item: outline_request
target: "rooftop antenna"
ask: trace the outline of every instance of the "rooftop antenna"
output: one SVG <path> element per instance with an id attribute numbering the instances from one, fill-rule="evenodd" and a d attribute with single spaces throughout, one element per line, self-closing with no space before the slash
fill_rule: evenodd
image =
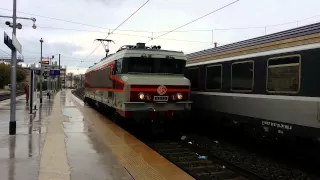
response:
<path id="1" fill-rule="evenodd" d="M 98 41 L 102 43 L 101 44 L 104 46 L 106 53 L 106 58 L 108 56 L 109 50 L 109 43 L 112 42 L 115 44 L 116 43 L 112 40 L 106 39 L 97 39 L 94 41 Z"/>

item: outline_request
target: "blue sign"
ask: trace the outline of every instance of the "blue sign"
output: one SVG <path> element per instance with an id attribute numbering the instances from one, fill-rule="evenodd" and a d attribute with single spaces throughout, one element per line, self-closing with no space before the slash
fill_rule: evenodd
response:
<path id="1" fill-rule="evenodd" d="M 12 39 L 5 33 L 7 32 L 4 32 L 4 44 L 6 44 L 11 50 L 15 50 L 15 48 L 12 43 Z"/>
<path id="2" fill-rule="evenodd" d="M 50 74 L 51 76 L 55 76 L 60 75 L 60 70 L 50 70 Z"/>

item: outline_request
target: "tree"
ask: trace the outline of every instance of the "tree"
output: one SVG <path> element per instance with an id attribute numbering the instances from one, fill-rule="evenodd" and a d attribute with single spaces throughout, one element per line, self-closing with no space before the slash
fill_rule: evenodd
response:
<path id="1" fill-rule="evenodd" d="M 11 78 L 10 80 L 11 74 L 11 70 L 10 65 L 2 63 L 1 65 L 0 63 L 0 88 L 2 88 L 6 85 L 10 84 Z M 17 68 L 16 73 L 16 79 L 18 83 L 19 83 L 25 80 L 26 76 L 26 71 L 21 68 Z"/>
<path id="2" fill-rule="evenodd" d="M 0 88 L 2 88 L 6 85 L 10 83 L 10 66 L 7 65 L 3 63 L 1 64 L 0 65 Z"/>
<path id="3" fill-rule="evenodd" d="M 20 68 L 18 68 L 16 72 L 16 79 L 18 83 L 19 83 L 25 80 L 26 76 L 26 74 L 25 70 L 24 70 Z"/>

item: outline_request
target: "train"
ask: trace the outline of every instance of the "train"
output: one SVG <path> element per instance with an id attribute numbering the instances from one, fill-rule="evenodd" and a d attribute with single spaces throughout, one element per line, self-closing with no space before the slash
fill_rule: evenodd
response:
<path id="1" fill-rule="evenodd" d="M 192 111 L 197 114 L 196 116 L 211 122 L 217 126 L 235 128 L 239 128 L 246 132 L 255 133 L 265 137 L 278 137 L 308 138 L 319 140 L 320 134 L 320 23 L 316 23 L 234 43 L 197 52 L 187 54 L 187 62 L 185 75 L 191 82 L 191 91 Z"/>
<path id="2" fill-rule="evenodd" d="M 102 107 L 106 111 L 116 114 L 116 118 L 131 119 L 139 123 L 152 123 L 172 121 L 176 119 L 180 119 L 184 113 L 190 111 L 191 106 L 190 97 L 191 83 L 184 75 L 186 63 L 186 55 L 181 51 L 162 50 L 160 46 L 153 46 L 149 47 L 142 43 L 138 43 L 134 45 L 125 45 L 121 47 L 113 54 L 108 55 L 99 62 L 88 68 L 85 74 L 85 82 L 84 101 L 89 104 L 98 107 Z"/>

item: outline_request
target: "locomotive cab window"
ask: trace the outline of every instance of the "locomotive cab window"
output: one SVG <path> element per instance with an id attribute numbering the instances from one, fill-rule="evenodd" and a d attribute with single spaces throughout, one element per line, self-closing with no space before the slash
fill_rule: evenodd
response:
<path id="1" fill-rule="evenodd" d="M 185 60 L 178 59 L 158 58 L 152 58 L 136 57 L 132 57 L 130 58 L 125 58 L 127 69 L 128 70 L 123 70 L 122 73 L 126 73 L 125 72 L 134 74 L 137 73 L 142 73 L 163 74 L 183 74 L 186 62 Z M 124 66 L 123 69 L 125 68 Z"/>
<path id="2" fill-rule="evenodd" d="M 196 90 L 194 89 L 198 89 L 198 84 L 199 80 L 198 82 L 199 74 L 199 68 L 189 68 L 191 69 L 187 69 L 186 77 L 190 80 L 191 84 L 191 89 Z"/>
<path id="3" fill-rule="evenodd" d="M 128 73 L 154 73 L 155 71 L 155 64 L 153 60 L 149 58 L 133 57 L 131 58 L 129 58 Z"/>
<path id="4" fill-rule="evenodd" d="M 254 83 L 254 62 L 252 61 L 245 61 L 241 62 L 237 62 L 232 64 L 231 79 L 231 90 L 234 91 L 239 91 L 248 92 L 252 91 Z"/>
<path id="5" fill-rule="evenodd" d="M 162 58 L 164 59 L 159 59 L 160 62 L 159 73 L 177 74 L 183 74 L 185 65 L 186 65 L 186 61 L 177 59 L 172 59 Z"/>
<path id="6" fill-rule="evenodd" d="M 300 86 L 300 74 L 301 56 L 299 55 L 293 55 L 291 56 L 285 56 L 281 57 L 271 58 L 268 60 L 267 77 L 267 91 L 269 92 L 280 93 L 295 93 L 299 92 Z"/>
<path id="7" fill-rule="evenodd" d="M 220 64 L 221 65 L 216 65 L 208 66 L 206 69 L 206 79 L 205 83 L 207 91 L 208 90 L 221 90 L 222 86 L 222 65 Z"/>

